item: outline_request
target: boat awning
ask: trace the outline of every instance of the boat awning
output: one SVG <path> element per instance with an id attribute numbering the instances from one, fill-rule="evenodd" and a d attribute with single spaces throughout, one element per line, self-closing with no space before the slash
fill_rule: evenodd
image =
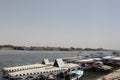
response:
<path id="1" fill-rule="evenodd" d="M 52 72 L 56 71 L 54 72 L 65 70 L 67 70 L 67 68 L 61 68 L 50 66 L 47 67 L 39 68 L 26 70 L 20 71 L 9 73 L 8 74 L 8 75 L 13 77 L 14 75 L 14 77 L 21 76 L 30 75 L 43 74 Z"/>
<path id="2" fill-rule="evenodd" d="M 110 59 L 114 57 L 112 56 L 105 56 L 107 57 L 103 57 L 103 59 Z"/>
<path id="3" fill-rule="evenodd" d="M 103 59 L 99 58 L 93 58 L 93 60 L 98 60 L 96 61 L 100 60 L 99 61 Z"/>
<path id="4" fill-rule="evenodd" d="M 55 72 L 66 71 L 71 68 L 78 67 L 80 66 L 78 64 L 68 63 L 67 65 L 66 63 L 64 67 L 59 67 L 49 66 L 38 68 L 25 70 L 14 72 L 8 73 L 9 76 L 14 76 L 15 77 L 19 76 L 32 75 L 40 74 L 51 73 Z"/>
<path id="5" fill-rule="evenodd" d="M 37 68 L 42 67 L 46 66 L 47 65 L 39 64 L 32 64 L 28 65 L 18 66 L 5 68 L 2 69 L 9 72 L 10 71 L 16 71 L 19 70 L 17 71 L 22 70 L 28 69 L 35 68 L 39 67 Z"/>
<path id="6" fill-rule="evenodd" d="M 111 59 L 113 60 L 120 61 L 120 57 L 115 57 L 113 58 Z"/>
<path id="7" fill-rule="evenodd" d="M 93 62 L 95 60 L 91 59 L 85 59 L 76 61 L 77 62 Z"/>

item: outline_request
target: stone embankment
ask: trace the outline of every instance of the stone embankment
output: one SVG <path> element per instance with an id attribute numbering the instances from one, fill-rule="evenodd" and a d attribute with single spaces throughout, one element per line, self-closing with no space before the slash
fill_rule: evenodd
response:
<path id="1" fill-rule="evenodd" d="M 120 69 L 118 70 L 117 70 L 109 74 L 98 79 L 96 80 L 120 80 Z"/>

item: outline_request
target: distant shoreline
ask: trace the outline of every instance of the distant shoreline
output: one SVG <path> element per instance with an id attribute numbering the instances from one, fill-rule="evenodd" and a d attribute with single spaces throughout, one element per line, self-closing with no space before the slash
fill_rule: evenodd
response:
<path id="1" fill-rule="evenodd" d="M 32 51 L 114 51 L 116 50 L 112 50 L 100 48 L 92 49 L 94 48 L 83 48 L 85 49 L 81 48 L 77 48 L 73 47 L 68 48 L 62 47 L 44 47 L 32 46 L 28 47 L 24 46 L 20 46 L 6 45 L 0 45 L 0 50 L 19 50 Z"/>

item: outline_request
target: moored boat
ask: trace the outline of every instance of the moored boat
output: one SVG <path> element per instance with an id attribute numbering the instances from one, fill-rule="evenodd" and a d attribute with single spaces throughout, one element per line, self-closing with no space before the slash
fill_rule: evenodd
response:
<path id="1" fill-rule="evenodd" d="M 10 72 L 6 72 L 7 75 L 6 76 L 7 76 L 9 80 L 53 80 L 57 79 L 57 74 L 58 76 L 61 72 L 63 75 L 65 75 L 66 71 L 68 75 L 72 75 L 74 74 L 77 76 L 71 77 L 70 76 L 70 80 L 74 80 L 81 77 L 83 74 L 83 70 L 81 70 L 79 65 L 77 64 L 71 63 L 67 63 L 65 64 L 62 59 L 56 59 L 53 65 L 46 65 L 42 67 L 37 68 L 35 67 L 29 68 L 29 69 L 16 70 L 16 68 L 20 68 L 21 69 L 21 66 L 14 67 L 14 69 L 17 71 Z M 13 67 L 9 67 L 11 68 L 6 68 L 9 69 L 13 69 Z M 22 68 L 25 68 L 26 64 L 25 66 L 22 66 Z M 64 76 L 62 78 L 63 79 L 65 79 L 66 80 Z M 48 61 L 47 59 L 47 63 L 49 63 Z M 4 76 L 6 75 L 4 74 L 2 75 Z M 28 64 L 27 66 L 29 67 Z M 3 72 L 4 73 L 4 69 Z"/>

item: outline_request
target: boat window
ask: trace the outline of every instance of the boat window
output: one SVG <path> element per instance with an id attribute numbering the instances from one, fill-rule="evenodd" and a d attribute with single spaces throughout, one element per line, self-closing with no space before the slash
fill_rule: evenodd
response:
<path id="1" fill-rule="evenodd" d="M 22 74 L 19 75 L 22 76 Z"/>
<path id="2" fill-rule="evenodd" d="M 29 75 L 29 73 L 26 74 Z"/>
<path id="3" fill-rule="evenodd" d="M 39 72 L 36 73 L 39 74 Z"/>
<path id="4" fill-rule="evenodd" d="M 78 68 L 79 71 L 81 68 Z"/>
<path id="5" fill-rule="evenodd" d="M 23 76 L 25 75 L 24 73 Z"/>
<path id="6" fill-rule="evenodd" d="M 67 70 L 70 71 L 70 69 Z"/>
<path id="7" fill-rule="evenodd" d="M 75 71 L 75 69 L 72 69 L 72 71 Z"/>
<path id="8" fill-rule="evenodd" d="M 16 76 L 18 76 L 17 74 Z"/>

